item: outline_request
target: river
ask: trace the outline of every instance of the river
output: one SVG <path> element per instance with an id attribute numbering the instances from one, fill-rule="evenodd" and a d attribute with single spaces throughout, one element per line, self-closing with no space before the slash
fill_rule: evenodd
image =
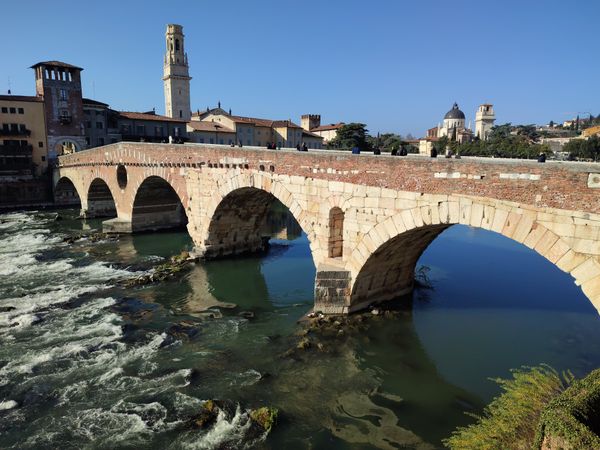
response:
<path id="1" fill-rule="evenodd" d="M 315 270 L 306 238 L 294 224 L 280 223 L 267 255 L 195 264 L 181 276 L 162 283 L 126 288 L 120 281 L 147 273 L 153 266 L 193 245 L 185 231 L 122 236 L 117 240 L 65 242 L 65 238 L 100 226 L 100 221 L 78 221 L 74 209 L 55 212 L 21 212 L 0 215 L 0 448 L 173 448 L 355 449 L 438 448 L 455 427 L 473 422 L 464 412 L 478 412 L 499 390 L 489 377 L 508 377 L 510 368 L 543 363 L 582 376 L 600 365 L 600 317 L 570 277 L 531 250 L 494 233 L 462 226 L 451 227 L 433 242 L 419 261 L 432 287 L 417 289 L 411 298 L 402 299 L 404 310 L 390 318 L 374 316 L 360 331 L 322 340 L 323 350 L 313 348 L 289 354 L 298 341 L 302 326 L 296 322 L 311 308 Z M 227 400 L 234 407 L 207 429 L 194 429 L 188 424 L 207 399 Z M 251 433 L 248 411 L 264 404 L 280 409 L 278 421 L 270 433 Z"/>

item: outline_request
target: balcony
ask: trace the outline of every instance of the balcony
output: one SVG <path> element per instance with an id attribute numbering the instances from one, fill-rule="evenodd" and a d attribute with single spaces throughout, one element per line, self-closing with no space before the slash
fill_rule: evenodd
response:
<path id="1" fill-rule="evenodd" d="M 32 145 L 0 145 L 0 157 L 31 157 L 32 155 L 33 149 Z"/>
<path id="2" fill-rule="evenodd" d="M 14 129 L 0 128 L 0 136 L 25 136 L 29 137 L 31 134 L 31 130 L 30 130 L 26 128 Z"/>
<path id="3" fill-rule="evenodd" d="M 14 176 L 31 175 L 33 167 L 32 162 L 32 146 L 30 145 L 19 146 L 15 145 L 0 145 L 0 176 Z"/>

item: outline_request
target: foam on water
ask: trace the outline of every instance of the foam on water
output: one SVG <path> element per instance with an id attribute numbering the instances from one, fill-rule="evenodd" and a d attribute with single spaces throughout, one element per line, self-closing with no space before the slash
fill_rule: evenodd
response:
<path id="1" fill-rule="evenodd" d="M 198 410 L 203 401 L 177 391 L 190 385 L 192 371 L 187 367 L 163 373 L 158 372 L 161 352 L 177 352 L 177 346 L 164 347 L 166 334 L 159 331 L 147 332 L 134 342 L 124 341 L 123 318 L 110 308 L 118 301 L 109 295 L 102 295 L 103 291 L 114 286 L 115 281 L 141 274 L 116 268 L 99 261 L 89 261 L 94 257 L 74 253 L 71 246 L 64 243 L 61 235 L 52 233 L 44 219 L 30 214 L 0 215 L 0 320 L 0 392 L 12 392 L 11 399 L 0 397 L 0 411 L 16 411 L 21 418 L 10 426 L 23 427 L 23 435 L 28 437 L 7 443 L 6 448 L 34 447 L 53 448 L 67 441 L 71 446 L 120 447 L 144 447 L 158 434 L 177 428 Z M 192 448 L 212 448 L 226 442 L 242 447 L 244 436 L 251 425 L 247 412 L 238 408 L 234 416 L 229 418 L 220 413 L 214 426 L 197 441 L 197 432 L 192 437 L 182 432 L 183 444 L 191 442 Z M 63 408 L 60 414 L 38 415 L 38 404 L 28 405 L 30 392 L 45 392 L 48 388 L 57 408 Z M 240 318 L 217 321 L 208 334 L 227 335 L 239 332 Z M 260 374 L 244 373 L 251 382 Z M 178 363 L 183 359 L 166 357 Z M 148 404 L 139 399 L 153 399 Z M 163 260 L 149 256 L 146 260 Z M 176 411 L 172 417 L 167 411 Z"/>
<path id="2" fill-rule="evenodd" d="M 16 401 L 12 400 L 9 400 L 5 401 L 0 401 L 0 411 L 12 409 L 18 406 L 18 404 Z"/>

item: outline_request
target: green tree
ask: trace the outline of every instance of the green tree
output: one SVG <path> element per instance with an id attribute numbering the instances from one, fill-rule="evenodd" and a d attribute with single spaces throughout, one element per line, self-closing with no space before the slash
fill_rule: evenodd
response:
<path id="1" fill-rule="evenodd" d="M 367 141 L 368 131 L 365 124 L 359 123 L 348 123 L 339 128 L 335 139 L 330 141 L 330 147 L 342 149 L 350 149 L 356 146 L 362 151 L 369 150 L 371 149 L 371 144 Z"/>
<path id="2" fill-rule="evenodd" d="M 586 140 L 582 139 L 572 139 L 563 147 L 563 151 L 568 152 L 570 159 L 578 159 L 598 161 L 600 160 L 600 138 L 597 136 L 593 136 Z"/>

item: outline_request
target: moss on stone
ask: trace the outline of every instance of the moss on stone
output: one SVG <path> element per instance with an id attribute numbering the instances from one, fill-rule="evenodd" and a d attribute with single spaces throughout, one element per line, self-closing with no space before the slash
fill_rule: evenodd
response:
<path id="1" fill-rule="evenodd" d="M 276 408 L 270 407 L 262 407 L 252 410 L 250 413 L 251 420 L 267 431 L 271 429 L 277 419 L 278 411 Z"/>

